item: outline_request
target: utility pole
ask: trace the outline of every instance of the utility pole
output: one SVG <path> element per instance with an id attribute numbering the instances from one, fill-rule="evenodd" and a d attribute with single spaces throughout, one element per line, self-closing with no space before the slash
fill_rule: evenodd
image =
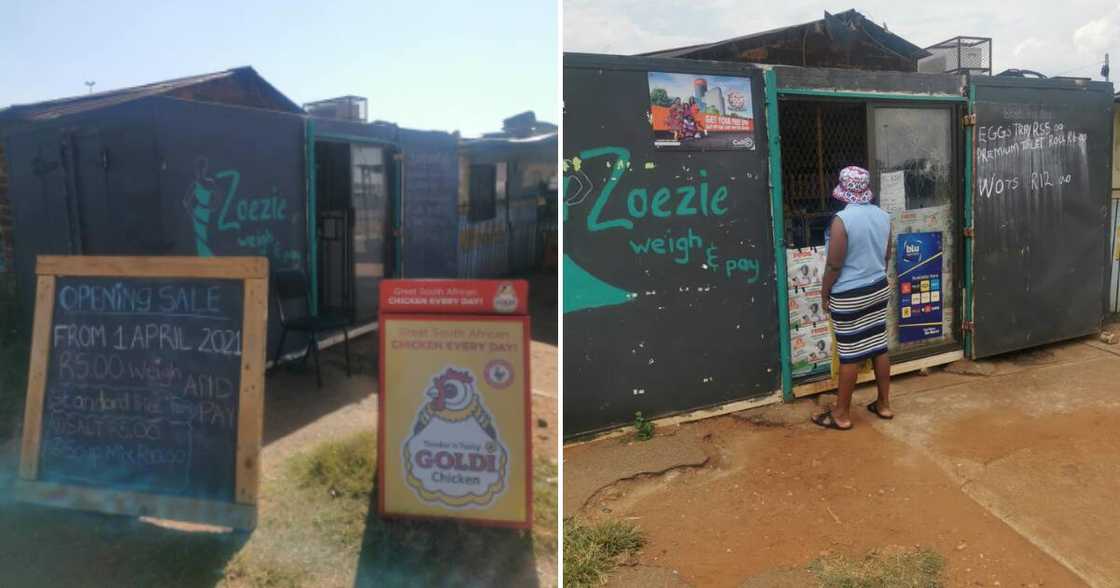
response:
<path id="1" fill-rule="evenodd" d="M 1103 77 L 1105 81 L 1109 81 L 1109 75 L 1110 71 L 1109 62 L 1109 54 L 1105 52 L 1105 60 L 1100 72 Z"/>
<path id="2" fill-rule="evenodd" d="M 87 81 L 83 83 L 88 87 L 88 93 L 91 94 L 94 86 L 97 83 L 94 81 Z"/>

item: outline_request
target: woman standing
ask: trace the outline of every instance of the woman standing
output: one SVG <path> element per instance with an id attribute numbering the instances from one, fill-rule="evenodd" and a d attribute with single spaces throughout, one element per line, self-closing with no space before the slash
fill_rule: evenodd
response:
<path id="1" fill-rule="evenodd" d="M 870 175 L 866 169 L 850 166 L 840 170 L 839 183 L 831 195 L 847 205 L 832 220 L 826 240 L 827 258 L 822 287 L 822 304 L 831 316 L 840 362 L 837 404 L 830 410 L 813 417 L 812 422 L 823 427 L 841 430 L 851 429 L 850 406 L 860 363 L 872 358 L 878 389 L 878 399 L 867 406 L 869 411 L 884 419 L 894 418 L 889 404 L 890 364 L 887 352 L 886 316 L 889 293 L 886 270 L 890 257 L 891 232 L 889 215 L 871 202 L 873 196 L 869 186 Z"/>

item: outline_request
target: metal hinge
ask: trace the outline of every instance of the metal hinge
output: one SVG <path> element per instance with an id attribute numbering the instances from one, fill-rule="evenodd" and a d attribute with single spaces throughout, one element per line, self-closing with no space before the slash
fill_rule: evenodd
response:
<path id="1" fill-rule="evenodd" d="M 974 321 L 962 321 L 962 331 L 972 333 L 974 332 Z"/>
<path id="2" fill-rule="evenodd" d="M 962 116 L 961 121 L 962 127 L 972 127 L 976 125 L 976 113 L 970 113 Z"/>
<path id="3" fill-rule="evenodd" d="M 974 227 L 964 227 L 962 230 L 964 236 L 967 237 L 972 238 L 975 236 L 974 231 Z"/>

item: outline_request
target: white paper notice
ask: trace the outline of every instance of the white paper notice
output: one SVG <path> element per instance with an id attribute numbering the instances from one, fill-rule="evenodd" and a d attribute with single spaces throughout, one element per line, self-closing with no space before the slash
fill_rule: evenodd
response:
<path id="1" fill-rule="evenodd" d="M 906 209 L 906 199 L 904 177 L 905 171 L 894 171 L 880 174 L 880 192 L 879 197 L 880 207 L 889 214 L 894 215 L 903 211 Z"/>

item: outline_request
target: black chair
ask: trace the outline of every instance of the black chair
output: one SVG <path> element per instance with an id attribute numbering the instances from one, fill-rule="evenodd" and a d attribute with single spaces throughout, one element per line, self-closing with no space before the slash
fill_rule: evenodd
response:
<path id="1" fill-rule="evenodd" d="M 322 385 L 319 357 L 319 335 L 340 330 L 344 336 L 347 376 L 352 376 L 350 359 L 348 331 L 353 321 L 349 315 L 341 313 L 327 313 L 314 316 L 310 315 L 309 288 L 305 275 L 300 270 L 283 270 L 272 273 L 273 291 L 279 312 L 281 327 L 281 334 L 274 358 L 274 365 L 278 366 L 288 330 L 307 334 L 308 344 L 303 360 L 305 363 L 308 355 L 314 355 L 317 382 L 320 389 Z"/>

